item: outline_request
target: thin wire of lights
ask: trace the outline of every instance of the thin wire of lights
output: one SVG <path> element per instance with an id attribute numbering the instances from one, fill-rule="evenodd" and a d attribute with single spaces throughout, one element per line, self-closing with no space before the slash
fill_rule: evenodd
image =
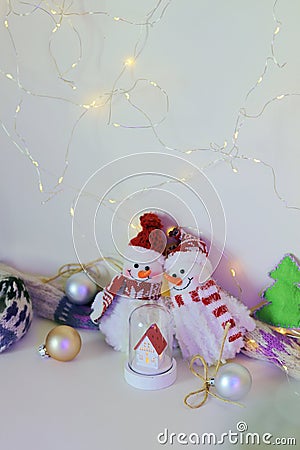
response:
<path id="1" fill-rule="evenodd" d="M 42 181 L 38 161 L 32 157 L 28 147 L 22 148 L 25 142 L 25 140 L 17 130 L 17 115 L 22 111 L 20 107 L 16 109 L 16 115 L 14 119 L 14 131 L 23 144 L 18 143 L 2 120 L 0 120 L 1 125 L 6 134 L 19 151 L 28 157 L 33 164 L 38 175 L 39 190 L 48 194 L 48 199 L 42 203 L 45 203 L 57 193 L 56 188 L 63 183 L 65 175 L 69 165 L 69 153 L 75 130 L 83 118 L 89 110 L 103 107 L 109 104 L 108 125 L 111 121 L 112 111 L 112 101 L 113 97 L 123 92 L 128 99 L 128 92 L 133 90 L 134 87 L 128 90 L 116 88 L 118 82 L 122 77 L 126 70 L 135 64 L 137 59 L 141 54 L 147 42 L 149 34 L 149 28 L 160 22 L 172 0 L 165 3 L 163 0 L 159 0 L 153 9 L 147 13 L 145 21 L 139 22 L 134 22 L 125 18 L 113 16 L 107 12 L 97 11 L 87 11 L 80 13 L 68 11 L 71 5 L 65 7 L 65 0 L 60 5 L 56 5 L 56 9 L 51 8 L 46 1 L 41 1 L 37 4 L 33 4 L 29 2 L 18 2 L 21 4 L 33 7 L 29 12 L 23 13 L 18 12 L 13 8 L 11 0 L 7 0 L 8 10 L 5 17 L 4 24 L 9 36 L 15 56 L 16 66 L 16 76 L 0 68 L 0 73 L 8 79 L 17 84 L 18 89 L 31 96 L 45 98 L 67 102 L 84 110 L 82 111 L 72 126 L 65 154 L 63 171 L 58 178 L 56 184 L 52 190 L 45 190 Z M 9 16 L 13 14 L 20 17 L 32 15 L 37 12 L 42 12 L 47 14 L 55 24 L 52 30 L 52 35 L 60 31 L 64 17 L 68 17 L 74 15 L 78 16 L 91 15 L 104 15 L 112 19 L 117 22 L 124 22 L 128 24 L 145 28 L 145 37 L 142 32 L 134 46 L 134 52 L 132 57 L 128 57 L 123 63 L 122 69 L 113 83 L 112 90 L 86 104 L 76 102 L 69 98 L 38 93 L 26 88 L 20 81 L 20 76 L 19 57 L 14 38 L 10 29 L 9 22 Z M 75 27 L 69 23 L 79 43 L 79 54 L 76 59 L 65 72 L 61 72 L 52 48 L 53 37 L 51 35 L 49 39 L 48 49 L 59 79 L 76 90 L 78 88 L 73 81 L 65 78 L 67 73 L 78 66 L 82 58 L 82 41 L 80 35 Z M 148 80 L 150 85 L 163 91 L 155 82 Z M 157 18 L 153 19 L 154 15 L 162 5 L 162 10 Z M 54 16 L 58 15 L 59 19 L 56 21 Z M 136 80 L 135 87 L 140 80 Z M 49 7 L 48 11 L 45 6 Z M 118 126 L 115 122 L 114 126 Z"/>
<path id="2" fill-rule="evenodd" d="M 48 194 L 47 201 L 59 192 L 69 165 L 69 157 L 71 146 L 75 131 L 88 111 L 99 108 L 104 108 L 107 104 L 109 109 L 107 124 L 116 127 L 140 129 L 150 128 L 161 146 L 168 151 L 177 151 L 186 155 L 204 151 L 217 153 L 219 157 L 210 163 L 199 168 L 203 170 L 220 163 L 226 163 L 235 174 L 239 172 L 234 162 L 243 160 L 263 165 L 271 170 L 273 179 L 273 189 L 277 198 L 283 202 L 286 208 L 300 210 L 298 206 L 290 206 L 286 200 L 278 193 L 276 172 L 270 164 L 258 158 L 253 158 L 240 154 L 238 142 L 241 129 L 246 119 L 255 119 L 261 117 L 270 104 L 290 96 L 298 96 L 298 93 L 287 93 L 279 95 L 267 101 L 259 112 L 255 114 L 249 114 L 245 107 L 240 108 L 232 137 L 231 146 L 225 141 L 222 147 L 213 142 L 206 147 L 198 147 L 187 149 L 181 149 L 167 145 L 159 135 L 158 127 L 167 117 L 169 109 L 169 100 L 167 92 L 154 81 L 145 79 L 152 87 L 157 87 L 165 98 L 166 110 L 165 115 L 158 121 L 153 121 L 150 114 L 133 101 L 129 89 L 120 88 L 118 84 L 127 70 L 134 66 L 145 47 L 149 37 L 149 30 L 162 20 L 172 0 L 167 1 L 159 0 L 155 5 L 146 15 L 144 20 L 138 21 L 133 21 L 127 18 L 113 15 L 106 11 L 88 11 L 78 12 L 72 10 L 73 3 L 66 5 L 66 1 L 62 0 L 61 4 L 53 1 L 53 7 L 45 0 L 35 3 L 23 1 L 19 1 L 19 5 L 26 5 L 30 7 L 29 11 L 23 13 L 19 12 L 13 7 L 12 0 L 7 0 L 8 9 L 3 23 L 9 35 L 15 55 L 16 65 L 16 76 L 0 68 L 1 74 L 16 84 L 21 93 L 37 97 L 68 102 L 82 110 L 71 129 L 64 159 L 64 167 L 53 189 L 45 190 L 42 182 L 40 166 L 38 162 L 31 154 L 24 138 L 17 130 L 18 116 L 21 110 L 22 97 L 17 107 L 14 118 L 14 128 L 15 138 L 7 125 L 0 121 L 3 130 L 19 151 L 29 158 L 37 173 L 40 191 Z M 121 70 L 113 82 L 111 91 L 94 99 L 89 103 L 79 103 L 69 98 L 48 95 L 43 93 L 34 92 L 23 85 L 20 80 L 19 56 L 9 24 L 11 16 L 16 15 L 20 17 L 32 15 L 38 13 L 44 13 L 51 19 L 52 25 L 48 46 L 50 55 L 59 79 L 76 91 L 77 85 L 66 75 L 79 66 L 82 58 L 82 41 L 80 35 L 71 20 L 72 16 L 104 16 L 116 22 L 122 22 L 132 26 L 140 27 L 140 35 L 136 42 L 131 56 L 123 61 Z M 58 35 L 66 19 L 77 41 L 78 53 L 76 58 L 65 71 L 61 71 L 52 48 L 53 36 Z M 127 124 L 120 122 L 114 122 L 112 118 L 113 110 L 113 98 L 119 95 L 124 95 L 129 105 L 141 114 L 148 124 L 138 125 Z M 276 58 L 275 49 L 275 43 L 283 23 L 277 18 L 276 11 L 278 0 L 275 0 L 272 11 L 275 24 L 270 45 L 270 53 L 266 59 L 263 70 L 255 83 L 246 94 L 245 102 L 263 82 L 270 63 L 275 64 L 278 69 L 282 69 L 286 63 L 280 64 Z M 114 204 L 123 200 L 109 199 L 108 204 Z M 135 88 L 140 80 L 136 81 L 131 91 Z"/>

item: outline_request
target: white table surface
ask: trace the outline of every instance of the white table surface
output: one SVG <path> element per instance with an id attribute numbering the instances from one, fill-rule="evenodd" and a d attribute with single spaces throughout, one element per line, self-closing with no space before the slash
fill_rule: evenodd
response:
<path id="1" fill-rule="evenodd" d="M 300 395 L 300 382 L 289 381 L 284 373 L 270 364 L 240 356 L 235 360 L 247 366 L 253 377 L 253 387 L 244 401 L 244 408 L 226 404 L 211 397 L 202 408 L 193 410 L 184 406 L 183 399 L 187 393 L 200 387 L 199 380 L 190 373 L 187 364 L 176 354 L 178 372 L 176 384 L 166 389 L 157 391 L 144 391 L 133 388 L 126 383 L 123 376 L 124 355 L 114 351 L 106 344 L 100 332 L 79 330 L 83 343 L 81 351 L 75 360 L 65 363 L 50 359 L 41 359 L 37 352 L 38 345 L 43 343 L 48 332 L 55 326 L 53 322 L 35 317 L 31 328 L 25 337 L 8 350 L 0 355 L 1 393 L 0 450 L 32 450 L 84 450 L 88 449 L 113 450 L 176 448 L 275 448 L 268 445 L 242 445 L 241 440 L 245 433 L 238 432 L 238 443 L 234 444 L 225 439 L 225 443 L 216 445 L 180 444 L 177 439 L 179 433 L 187 434 L 180 439 L 187 442 L 192 434 L 215 433 L 219 440 L 222 433 L 237 432 L 237 423 L 244 420 L 250 433 L 260 433 L 260 440 L 264 433 L 271 433 L 270 442 L 282 437 L 293 437 L 297 439 L 297 446 L 285 445 L 284 448 L 300 448 Z M 164 445 L 159 443 L 156 436 L 168 429 L 168 442 Z M 177 433 L 171 444 L 170 433 Z"/>

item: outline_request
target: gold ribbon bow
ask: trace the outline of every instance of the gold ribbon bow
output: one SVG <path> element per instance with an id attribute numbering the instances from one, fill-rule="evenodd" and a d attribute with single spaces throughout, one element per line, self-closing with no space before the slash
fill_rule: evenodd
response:
<path id="1" fill-rule="evenodd" d="M 226 340 L 230 326 L 230 323 L 227 323 L 225 328 L 219 356 L 216 366 L 215 372 L 213 377 L 209 379 L 208 372 L 208 365 L 205 360 L 202 356 L 198 354 L 194 356 L 190 362 L 189 368 L 193 375 L 199 378 L 203 381 L 203 386 L 201 389 L 191 392 L 184 397 L 184 403 L 189 407 L 193 409 L 199 408 L 205 404 L 207 400 L 209 395 L 211 395 L 216 398 L 224 402 L 234 404 L 243 407 L 243 405 L 239 403 L 229 400 L 225 399 L 210 391 L 210 387 L 214 385 L 213 381 L 216 376 L 221 365 L 222 356 Z M 194 364 L 196 360 L 200 360 L 203 366 L 204 374 L 202 375 L 194 368 Z M 202 393 L 203 391 L 204 393 L 203 399 L 197 403 L 190 403 L 189 401 L 192 397 L 197 396 Z"/>

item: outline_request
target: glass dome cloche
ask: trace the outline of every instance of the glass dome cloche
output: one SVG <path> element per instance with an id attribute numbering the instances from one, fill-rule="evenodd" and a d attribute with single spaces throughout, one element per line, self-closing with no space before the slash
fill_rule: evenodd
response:
<path id="1" fill-rule="evenodd" d="M 131 385 L 137 388 L 150 390 L 161 389 L 169 386 L 174 383 L 176 376 L 176 362 L 172 355 L 172 346 L 173 338 L 170 313 L 165 307 L 156 303 L 148 303 L 134 309 L 129 318 L 129 355 L 128 360 L 125 365 L 125 379 Z"/>

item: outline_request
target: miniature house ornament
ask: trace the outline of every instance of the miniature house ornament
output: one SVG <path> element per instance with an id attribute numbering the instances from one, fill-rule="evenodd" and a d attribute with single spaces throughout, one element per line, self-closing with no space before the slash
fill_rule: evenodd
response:
<path id="1" fill-rule="evenodd" d="M 129 357 L 126 363 L 124 372 L 126 381 L 131 385 L 137 388 L 148 390 L 153 390 L 165 388 L 173 384 L 176 378 L 176 362 L 172 355 L 172 338 L 170 314 L 167 309 L 162 306 L 155 303 L 148 303 L 134 309 L 129 318 Z"/>

